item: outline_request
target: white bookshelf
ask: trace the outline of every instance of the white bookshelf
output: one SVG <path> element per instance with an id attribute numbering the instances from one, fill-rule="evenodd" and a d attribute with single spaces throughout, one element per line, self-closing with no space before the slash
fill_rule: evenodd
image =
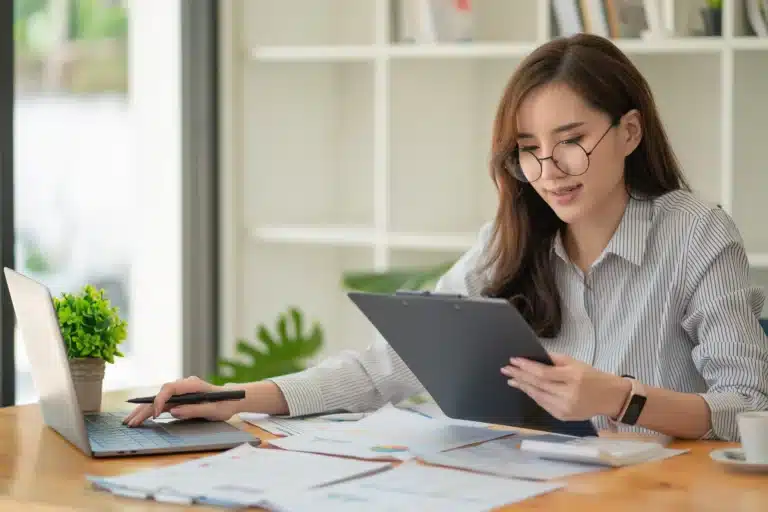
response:
<path id="1" fill-rule="evenodd" d="M 390 0 L 233 0 L 222 3 L 222 178 L 222 321 L 223 353 L 230 356 L 235 337 L 252 337 L 257 323 L 271 321 L 289 305 L 299 305 L 311 319 L 320 321 L 327 332 L 326 353 L 366 346 L 374 333 L 345 296 L 339 281 L 344 270 L 383 270 L 397 266 L 436 263 L 455 258 L 473 242 L 479 227 L 493 216 L 495 195 L 487 169 L 491 122 L 503 86 L 523 56 L 554 35 L 548 0 L 474 0 L 475 37 L 472 42 L 417 45 L 393 42 Z M 763 225 L 766 213 L 765 123 L 768 119 L 768 40 L 747 36 L 742 0 L 725 1 L 723 37 L 697 37 L 681 35 L 661 40 L 617 40 L 650 82 L 675 149 L 694 188 L 706 199 L 718 202 L 734 216 L 744 236 L 757 282 L 768 285 L 768 230 Z M 681 33 L 703 2 L 680 0 L 675 11 Z"/>

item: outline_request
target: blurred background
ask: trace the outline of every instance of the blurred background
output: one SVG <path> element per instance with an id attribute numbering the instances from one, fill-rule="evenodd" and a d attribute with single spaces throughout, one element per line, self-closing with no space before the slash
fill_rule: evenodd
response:
<path id="1" fill-rule="evenodd" d="M 180 2 L 132 2 L 93 0 L 19 0 L 13 2 L 14 82 L 14 158 L 15 256 L 17 269 L 48 285 L 53 295 L 78 291 L 86 282 L 102 289 L 130 326 L 128 337 L 121 346 L 124 354 L 106 373 L 104 385 L 109 390 L 142 381 L 142 370 L 153 383 L 179 374 L 181 338 L 181 293 L 178 275 L 181 231 L 180 85 Z M 16 402 L 23 403 L 37 399 L 21 335 L 17 333 L 15 346 L 16 376 Z M 152 361 L 167 357 L 167 367 L 152 375 Z M 161 311 L 145 306 L 159 300 Z"/>
<path id="2" fill-rule="evenodd" d="M 747 244 L 754 283 L 768 284 L 768 230 L 763 229 L 765 174 L 764 142 L 768 105 L 768 2 L 761 0 L 601 0 L 161 0 L 14 0 L 12 18 L 13 65 L 0 71 L 0 78 L 12 81 L 13 218 L 12 235 L 16 268 L 48 285 L 54 295 L 90 284 L 103 289 L 128 323 L 128 339 L 120 346 L 125 355 L 106 368 L 105 389 L 156 384 L 193 373 L 218 382 L 254 380 L 299 369 L 339 350 L 364 348 L 377 335 L 344 295 L 350 289 L 382 291 L 429 287 L 472 244 L 481 226 L 493 218 L 496 194 L 488 174 L 491 127 L 502 89 L 522 58 L 538 45 L 556 36 L 587 30 L 615 40 L 649 80 L 675 149 L 696 192 L 732 213 Z M 6 305 L 3 319 L 3 402 L 24 403 L 37 400 L 27 357 Z"/>

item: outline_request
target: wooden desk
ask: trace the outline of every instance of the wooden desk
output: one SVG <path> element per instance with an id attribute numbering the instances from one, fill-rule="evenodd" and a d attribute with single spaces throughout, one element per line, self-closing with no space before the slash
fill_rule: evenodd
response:
<path id="1" fill-rule="evenodd" d="M 713 442 L 688 442 L 675 445 L 692 449 L 692 453 L 657 462 L 566 479 L 569 488 L 504 508 L 510 511 L 632 511 L 653 512 L 676 511 L 767 511 L 768 507 L 768 476 L 741 474 L 726 471 L 708 458 L 709 451 L 727 445 Z M 179 510 L 184 507 L 115 497 L 105 492 L 93 490 L 85 479 L 85 474 L 114 475 L 145 468 L 167 465 L 208 454 L 130 457 L 106 460 L 95 460 L 88 458 L 53 431 L 43 425 L 39 410 L 36 404 L 0 409 L 0 510 L 17 510 L 23 505 L 25 510 L 98 510 L 141 511 Z M 153 390 L 135 390 L 131 392 L 110 393 L 105 396 L 104 410 L 126 410 L 123 401 L 128 395 L 151 394 Z M 274 436 L 249 426 L 243 426 L 266 440 Z M 193 510 L 221 510 L 196 505 Z"/>

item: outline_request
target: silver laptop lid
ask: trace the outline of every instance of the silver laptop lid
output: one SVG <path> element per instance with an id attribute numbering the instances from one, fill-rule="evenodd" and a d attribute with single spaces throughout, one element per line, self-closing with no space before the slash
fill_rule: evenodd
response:
<path id="1" fill-rule="evenodd" d="M 28 356 L 44 422 L 87 454 L 91 454 L 90 444 L 87 437 L 83 416 L 78 403 L 69 367 L 64 343 L 50 292 L 46 286 L 9 268 L 4 268 L 5 274 L 17 320 Z"/>

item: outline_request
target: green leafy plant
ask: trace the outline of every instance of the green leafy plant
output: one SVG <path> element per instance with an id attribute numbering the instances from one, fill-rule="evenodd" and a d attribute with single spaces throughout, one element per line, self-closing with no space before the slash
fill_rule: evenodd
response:
<path id="1" fill-rule="evenodd" d="M 62 334 L 67 350 L 68 359 L 83 358 L 99 358 L 109 363 L 114 363 L 115 357 L 123 357 L 118 345 L 127 337 L 127 322 L 121 318 L 117 307 L 112 307 L 109 300 L 104 296 L 104 290 L 98 290 L 91 285 L 85 285 L 79 293 L 62 293 L 60 297 L 54 297 L 54 303 Z"/>
<path id="2" fill-rule="evenodd" d="M 714 9 L 721 9 L 722 7 L 722 0 L 706 0 L 706 3 L 709 8 Z"/>
<path id="3" fill-rule="evenodd" d="M 324 341 L 324 333 L 319 323 L 314 322 L 306 332 L 303 312 L 298 307 L 289 307 L 286 312 L 280 314 L 276 321 L 275 332 L 270 332 L 264 324 L 259 325 L 256 330 L 257 344 L 252 344 L 244 339 L 239 339 L 236 344 L 236 353 L 242 356 L 245 361 L 222 359 L 218 361 L 218 373 L 209 379 L 213 384 L 222 385 L 229 382 L 243 383 L 257 381 L 300 371 L 306 368 L 306 361 L 313 356 L 322 348 Z"/>
<path id="4" fill-rule="evenodd" d="M 348 290 L 363 291 L 378 293 L 393 293 L 399 290 L 421 290 L 433 288 L 441 276 L 453 266 L 456 261 L 449 261 L 428 267 L 398 268 L 382 272 L 353 271 L 344 273 L 342 277 L 342 286 Z"/>

